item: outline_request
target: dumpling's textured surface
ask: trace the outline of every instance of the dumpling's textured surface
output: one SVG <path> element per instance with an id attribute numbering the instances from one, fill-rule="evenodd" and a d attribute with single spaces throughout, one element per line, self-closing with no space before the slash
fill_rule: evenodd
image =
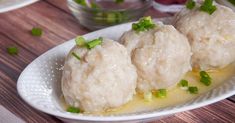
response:
<path id="1" fill-rule="evenodd" d="M 87 48 L 79 48 L 75 46 L 70 52 L 65 62 L 65 64 L 62 79 L 62 91 L 66 101 L 70 105 L 75 107 L 79 107 L 85 111 L 90 112 L 104 111 L 109 108 L 117 107 L 130 101 L 135 93 L 137 75 L 135 67 L 132 65 L 130 57 L 125 47 L 118 43 L 108 39 L 104 39 L 101 46 L 99 45 L 89 51 Z M 80 61 L 70 54 L 73 52 L 77 54 L 81 57 Z"/>
<path id="2" fill-rule="evenodd" d="M 121 43 L 125 45 L 132 58 L 132 63 L 136 66 L 138 75 L 138 79 L 137 86 L 138 90 L 144 92 L 149 91 L 153 89 L 167 88 L 174 85 L 179 82 L 183 75 L 191 69 L 190 60 L 191 55 L 191 51 L 190 46 L 186 37 L 178 32 L 173 26 L 168 25 L 164 25 L 158 24 L 155 28 L 148 31 L 136 33 L 136 32 L 132 30 L 124 33 L 124 34 L 121 38 Z"/>
<path id="3" fill-rule="evenodd" d="M 191 45 L 193 54 L 192 59 L 193 66 L 202 70 L 207 70 L 211 69 L 222 68 L 235 61 L 235 13 L 230 9 L 226 7 L 220 5 L 216 5 L 217 9 L 213 14 L 209 15 L 208 13 L 200 11 L 198 6 L 192 10 L 184 9 L 175 16 L 174 20 L 174 24 L 177 29 L 185 35 L 187 36 L 189 41 Z"/>

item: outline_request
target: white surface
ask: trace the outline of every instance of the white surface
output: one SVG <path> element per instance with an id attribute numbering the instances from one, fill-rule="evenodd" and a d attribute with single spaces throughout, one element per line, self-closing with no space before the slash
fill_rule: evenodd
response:
<path id="1" fill-rule="evenodd" d="M 8 110 L 1 105 L 0 106 L 0 113 L 1 111 L 0 116 L 0 123 L 26 123 L 24 121 L 16 116 Z"/>
<path id="2" fill-rule="evenodd" d="M 125 114 L 110 116 L 100 116 L 77 114 L 72 114 L 64 111 L 60 105 L 60 99 L 61 91 L 60 86 L 61 80 L 61 68 L 64 62 L 64 58 L 72 47 L 75 45 L 74 38 L 50 50 L 39 57 L 26 67 L 19 77 L 17 84 L 17 89 L 19 94 L 28 104 L 37 109 L 43 112 L 56 116 L 61 119 L 65 121 L 73 122 L 78 121 L 98 121 L 102 122 L 119 121 L 145 121 L 151 119 L 158 119 L 163 116 L 169 115 L 175 113 L 193 109 L 201 107 L 221 100 L 231 96 L 235 94 L 235 76 L 229 79 L 220 86 L 202 95 L 200 95 L 196 98 L 183 104 L 178 105 L 149 111 L 135 113 L 129 114 Z M 124 24 L 108 28 L 97 31 L 84 35 L 85 38 L 90 39 L 102 36 L 116 40 L 121 36 L 123 32 L 129 30 L 131 27 L 131 23 L 126 23 L 128 24 Z"/>
<path id="3" fill-rule="evenodd" d="M 39 0 L 0 0 L 0 13 L 6 12 L 9 11 L 23 7 L 33 3 Z"/>

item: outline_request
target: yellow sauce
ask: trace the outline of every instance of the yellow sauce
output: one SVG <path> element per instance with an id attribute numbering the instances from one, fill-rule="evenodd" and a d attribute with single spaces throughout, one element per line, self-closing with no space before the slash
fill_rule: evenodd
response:
<path id="1" fill-rule="evenodd" d="M 207 92 L 223 83 L 224 82 L 228 79 L 235 75 L 235 64 L 232 64 L 225 68 L 220 70 L 212 71 L 208 71 L 208 73 L 211 77 L 212 79 L 212 83 L 210 86 L 206 86 L 199 81 L 200 80 L 199 71 L 196 71 L 188 72 L 183 79 L 185 79 L 189 81 L 189 86 L 197 86 L 199 90 L 199 94 L 190 94 L 188 91 L 180 89 L 180 87 L 176 86 L 172 88 L 167 91 L 167 97 L 165 98 L 156 98 L 153 94 L 153 98 L 152 101 L 147 102 L 149 101 L 144 100 L 143 95 L 138 93 L 133 97 L 133 100 L 122 106 L 114 109 L 110 109 L 104 112 L 92 113 L 95 115 L 106 115 L 121 114 L 138 112 L 150 110 L 172 106 L 186 102 L 206 92 Z M 84 112 L 84 114 L 89 114 L 85 112 Z M 65 108 L 67 107 L 66 105 Z"/>

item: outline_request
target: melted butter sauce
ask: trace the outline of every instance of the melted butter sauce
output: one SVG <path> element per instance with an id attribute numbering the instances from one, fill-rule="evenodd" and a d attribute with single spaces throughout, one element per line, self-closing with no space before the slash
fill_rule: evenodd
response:
<path id="1" fill-rule="evenodd" d="M 212 71 L 208 71 L 208 73 L 211 77 L 212 79 L 212 83 L 210 86 L 206 86 L 200 82 L 200 78 L 199 71 L 196 71 L 188 72 L 183 79 L 184 79 L 188 80 L 189 84 L 189 86 L 197 86 L 200 93 L 196 94 L 190 94 L 188 91 L 180 89 L 181 88 L 177 86 L 173 87 L 167 91 L 167 97 L 165 98 L 157 98 L 153 95 L 152 101 L 147 102 L 149 101 L 144 100 L 143 95 L 139 93 L 136 94 L 133 98 L 133 100 L 122 106 L 117 108 L 106 110 L 108 111 L 102 112 L 92 113 L 94 115 L 107 115 L 122 114 L 138 112 L 145 111 L 172 106 L 186 102 L 202 94 L 207 92 L 216 87 L 219 86 L 228 79 L 235 75 L 235 64 L 232 64 L 223 69 Z M 84 112 L 84 114 L 90 114 L 90 113 Z M 69 106 L 66 106 L 65 104 L 65 108 Z"/>

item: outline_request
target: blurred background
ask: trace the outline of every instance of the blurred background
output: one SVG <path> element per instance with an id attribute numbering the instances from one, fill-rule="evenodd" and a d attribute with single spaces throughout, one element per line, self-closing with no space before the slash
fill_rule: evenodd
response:
<path id="1" fill-rule="evenodd" d="M 95 30 L 114 25 L 127 22 L 134 21 L 135 21 L 142 17 L 149 9 L 153 8 L 157 11 L 159 11 L 167 13 L 172 13 L 172 14 L 178 11 L 183 7 L 186 0 L 68 0 L 68 6 L 71 11 L 75 17 L 79 20 L 80 24 L 91 30 Z"/>
<path id="2" fill-rule="evenodd" d="M 168 16 L 172 16 L 183 8 L 185 3 L 188 0 L 56 0 L 60 3 L 67 3 L 66 9 L 69 9 L 71 13 L 78 21 L 81 25 L 90 30 L 95 30 L 115 25 L 127 22 L 135 21 L 142 17 L 150 14 L 153 18 L 157 17 L 161 17 L 160 14 L 163 13 Z M 6 12 L 20 8 L 41 0 L 0 0 L 0 13 Z M 227 6 L 234 9 L 235 0 L 215 0 L 219 3 Z M 201 0 L 194 0 L 197 1 L 203 1 Z"/>

